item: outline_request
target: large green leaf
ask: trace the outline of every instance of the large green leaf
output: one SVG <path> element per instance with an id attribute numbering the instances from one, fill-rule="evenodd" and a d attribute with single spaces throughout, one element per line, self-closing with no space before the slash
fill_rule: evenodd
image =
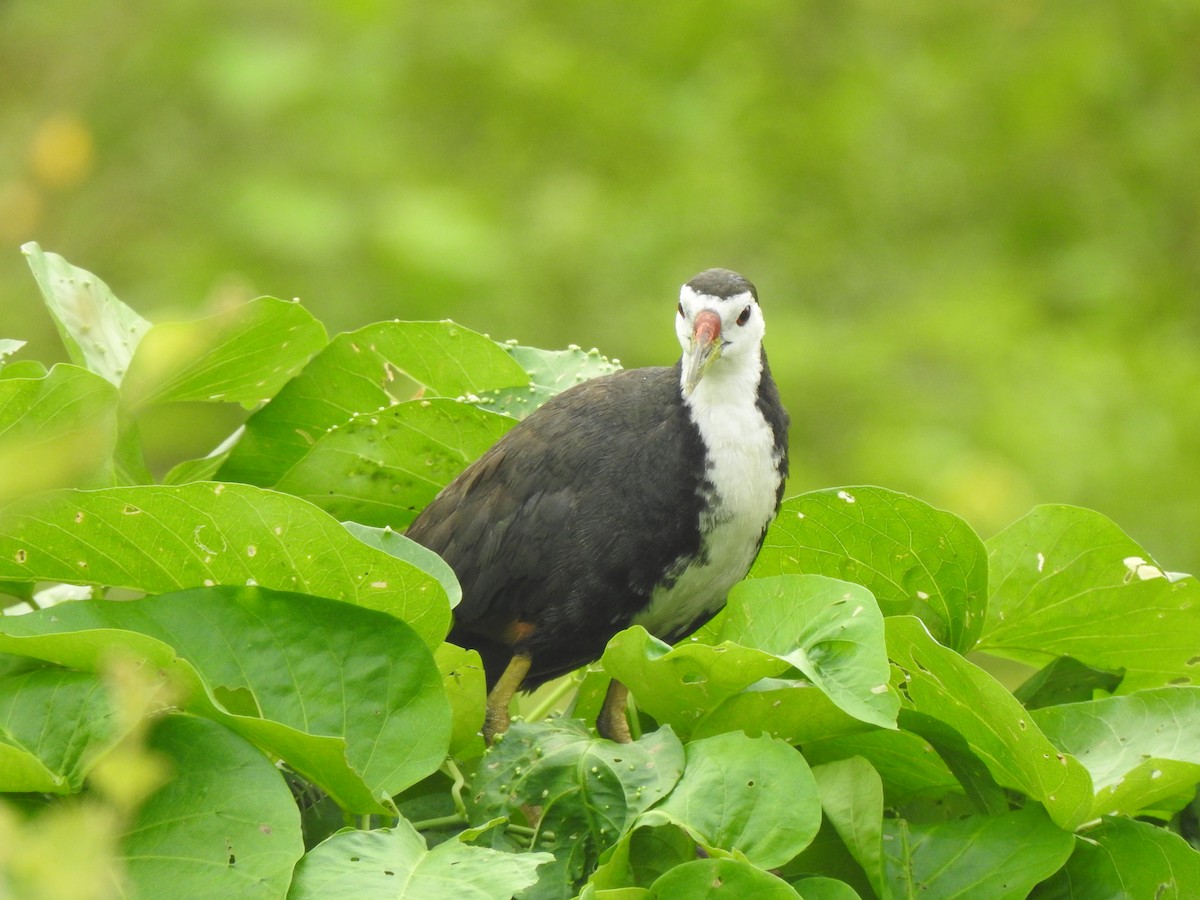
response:
<path id="1" fill-rule="evenodd" d="M 0 677 L 0 792 L 39 792 L 61 794 L 77 792 L 82 789 L 85 777 L 101 756 L 121 738 L 123 734 L 102 681 L 95 674 L 71 671 L 51 667 Z"/>
<path id="2" fill-rule="evenodd" d="M 1135 694 L 1039 709 L 1030 714 L 1039 727 L 1059 749 L 1076 757 L 1089 770 L 1096 794 L 1093 814 L 1135 814 L 1200 783 L 1200 687 L 1179 687 L 1141 691 Z"/>
<path id="3" fill-rule="evenodd" d="M 860 732 L 867 727 L 838 708 L 824 692 L 799 678 L 773 677 L 793 670 L 790 664 L 768 653 L 726 641 L 716 646 L 689 641 L 672 648 L 636 625 L 611 638 L 602 659 L 606 671 L 629 687 L 641 709 L 687 738 L 703 737 L 737 730 L 753 736 L 765 734 L 795 743 L 825 735 Z"/>
<path id="4" fill-rule="evenodd" d="M 800 900 L 800 896 L 790 885 L 773 875 L 749 863 L 734 859 L 699 859 L 673 868 L 654 882 L 649 891 L 648 900 L 723 900 L 727 898 L 753 898 L 757 900 Z"/>
<path id="5" fill-rule="evenodd" d="M 148 746 L 167 758 L 173 778 L 145 801 L 121 844 L 132 895 L 140 897 L 184 897 L 259 898 L 283 895 L 290 882 L 293 868 L 303 853 L 299 812 L 280 771 L 250 743 L 212 720 L 174 714 L 158 722 Z"/>
<path id="6" fill-rule="evenodd" d="M 750 576 L 754 577 L 781 574 L 819 574 L 860 584 L 870 589 L 884 615 L 917 615 L 942 643 L 961 651 L 971 648 L 983 628 L 988 578 L 986 555 L 980 539 L 963 520 L 909 496 L 881 488 L 867 486 L 820 490 L 787 499 L 768 533 Z"/>
<path id="7" fill-rule="evenodd" d="M 719 633 L 721 639 L 770 653 L 794 666 L 846 713 L 863 722 L 886 728 L 894 727 L 900 699 L 889 687 L 889 671 L 884 639 L 883 619 L 871 593 L 861 586 L 818 575 L 792 575 L 747 579 L 733 587 Z"/>
<path id="8" fill-rule="evenodd" d="M 626 745 L 591 737 L 579 722 L 559 720 L 546 723 L 515 723 L 481 763 L 475 786 L 473 821 L 489 821 L 500 816 L 514 816 L 533 806 L 540 810 L 533 847 L 552 852 L 557 860 L 542 871 L 535 897 L 570 896 L 595 867 L 601 852 L 619 840 L 633 825 L 638 816 L 669 792 L 684 769 L 684 749 L 669 727 L 660 729 Z"/>
<path id="9" fill-rule="evenodd" d="M 1100 825 L 1077 837 L 1073 852 L 1065 867 L 1031 895 L 1038 900 L 1138 900 L 1143 897 L 1158 900 L 1193 900 L 1200 885 L 1200 854 L 1179 836 L 1162 828 L 1123 817 L 1104 820 Z"/>
<path id="10" fill-rule="evenodd" d="M 899 806 L 916 798 L 942 798 L 949 793 L 961 791 L 959 783 L 931 743 L 918 735 L 907 731 L 878 729 L 850 735 L 823 735 L 803 744 L 802 750 L 811 765 L 826 764 L 859 756 L 868 761 L 882 780 L 885 798 L 889 806 Z"/>
<path id="11" fill-rule="evenodd" d="M 1100 669 L 1126 669 L 1120 692 L 1168 684 L 1196 683 L 1200 662 L 1195 635 L 1200 634 L 1200 585 L 1195 578 L 1171 579 L 1150 559 L 1150 555 L 1107 518 L 1093 511 L 1067 506 L 1040 506 L 988 542 L 993 592 L 981 648 L 1038 665 L 1056 656 L 1069 656 Z"/>
<path id="12" fill-rule="evenodd" d="M 431 849 L 406 820 L 401 819 L 394 828 L 369 831 L 344 831 L 333 835 L 308 853 L 298 865 L 288 897 L 292 900 L 326 900 L 331 897 L 392 898 L 399 900 L 432 900 L 449 897 L 458 900 L 507 900 L 537 880 L 537 868 L 553 859 L 548 853 L 507 853 L 450 840 Z"/>
<path id="13" fill-rule="evenodd" d="M 852 757 L 815 767 L 813 773 L 819 791 L 821 807 L 825 816 L 833 826 L 855 860 L 860 865 L 878 896 L 886 897 L 884 873 L 882 836 L 884 799 L 883 785 L 879 775 L 871 765 L 862 757 Z"/>
<path id="14" fill-rule="evenodd" d="M 594 349 L 585 352 L 576 345 L 564 350 L 554 351 L 506 343 L 500 345 L 527 373 L 528 383 L 487 392 L 477 401 L 486 408 L 521 420 L 551 397 L 573 386 L 591 378 L 613 373 L 621 368 L 617 360 L 609 360 Z"/>
<path id="15" fill-rule="evenodd" d="M 324 327 L 298 303 L 264 297 L 230 308 L 208 318 L 189 322 L 158 324 L 149 329 L 138 346 L 121 386 L 126 402 L 133 406 L 172 401 L 234 402 L 251 409 L 269 399 L 327 342 Z"/>
<path id="16" fill-rule="evenodd" d="M 139 342 L 151 326 L 148 322 L 114 296 L 106 284 L 88 271 L 73 266 L 57 254 L 42 251 L 38 244 L 31 242 L 21 247 L 72 360 L 116 385 L 120 385 Z"/>
<path id="17" fill-rule="evenodd" d="M 1033 675 L 1014 690 L 1014 696 L 1029 710 L 1067 703 L 1079 702 L 1092 699 L 1096 691 L 1115 692 L 1125 674 L 1123 670 L 1115 672 L 1094 668 L 1070 657 L 1058 657 Z"/>
<path id="18" fill-rule="evenodd" d="M 112 481 L 112 456 L 116 445 L 118 390 L 102 377 L 77 366 L 60 364 L 41 377 L 0 379 L 0 503 L 37 491 L 83 483 L 98 486 Z"/>
<path id="19" fill-rule="evenodd" d="M 739 733 L 727 733 L 686 744 L 686 768 L 666 800 L 640 817 L 638 825 L 674 824 L 686 830 L 706 851 L 734 853 L 765 869 L 782 865 L 803 850 L 817 833 L 821 820 L 821 807 L 813 774 L 799 752 L 782 741 L 764 736 L 753 739 Z"/>
<path id="20" fill-rule="evenodd" d="M 359 414 L 319 436 L 275 483 L 276 489 L 305 498 L 339 518 L 374 526 L 405 528 L 445 485 L 514 425 L 515 419 L 485 411 L 471 404 L 446 399 L 405 402 L 380 411 Z"/>
<path id="21" fill-rule="evenodd" d="M 1060 752 L 1039 729 L 1031 714 L 991 675 L 931 638 L 921 621 L 910 616 L 887 619 L 888 652 L 895 665 L 895 683 L 905 701 L 900 724 L 930 741 L 962 778 L 977 759 L 999 786 L 1018 790 L 1043 804 L 1056 824 L 1064 828 L 1075 828 L 1090 816 L 1093 786 L 1086 770 L 1077 760 Z"/>
<path id="22" fill-rule="evenodd" d="M 186 708 L 217 720 L 287 761 L 292 767 L 327 790 L 345 808 L 361 812 L 386 810 L 389 797 L 434 772 L 445 756 L 450 734 L 450 709 L 442 689 L 442 678 L 428 648 L 406 624 L 385 614 L 318 597 L 252 588 L 212 587 L 121 602 L 89 601 L 69 603 L 21 616 L 0 618 L 0 651 L 49 660 L 76 668 L 96 670 L 113 654 L 126 653 L 172 674 L 187 690 Z"/>
<path id="23" fill-rule="evenodd" d="M 272 486 L 306 454 L 311 445 L 332 427 L 341 427 L 359 414 L 370 414 L 412 399 L 472 397 L 497 388 L 528 384 L 528 377 L 522 367 L 490 339 L 450 322 L 384 322 L 337 336 L 265 407 L 248 420 L 245 433 L 219 474 L 222 479 Z"/>
<path id="24" fill-rule="evenodd" d="M 152 593 L 216 584 L 253 584 L 329 597 L 384 611 L 408 622 L 432 647 L 441 642 L 449 628 L 450 608 L 439 580 L 411 564 L 360 542 L 330 516 L 299 498 L 246 485 L 197 483 L 177 486 L 145 486 L 89 491 L 66 491 L 26 498 L 0 510 L 0 580 L 30 581 L 37 580 L 125 587 Z"/>
<path id="25" fill-rule="evenodd" d="M 922 825 L 898 819 L 884 821 L 885 862 L 892 895 L 897 900 L 918 900 L 924 898 L 975 900 L 1024 900 L 1035 885 L 1059 869 L 1071 854 L 1075 838 L 1054 825 L 1039 808 L 1033 807 L 997 816 L 977 816 L 941 823 Z"/>

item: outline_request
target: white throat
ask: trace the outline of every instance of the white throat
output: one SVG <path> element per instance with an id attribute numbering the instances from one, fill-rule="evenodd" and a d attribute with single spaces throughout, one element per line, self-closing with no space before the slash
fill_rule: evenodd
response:
<path id="1" fill-rule="evenodd" d="M 700 559 L 678 574 L 678 580 L 655 591 L 649 607 L 632 620 L 660 638 L 673 638 L 703 615 L 710 615 L 723 605 L 729 589 L 746 574 L 757 552 L 761 536 L 774 515 L 779 478 L 774 433 L 757 405 L 759 381 L 762 373 L 761 353 L 751 358 L 717 360 L 684 401 L 705 445 L 706 467 L 703 491 L 706 502 L 699 524 L 703 538 Z"/>

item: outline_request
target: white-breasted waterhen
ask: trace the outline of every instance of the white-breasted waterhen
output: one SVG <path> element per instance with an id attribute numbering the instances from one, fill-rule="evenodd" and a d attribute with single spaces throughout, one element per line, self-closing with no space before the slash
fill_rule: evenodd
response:
<path id="1" fill-rule="evenodd" d="M 456 573 L 464 593 L 448 640 L 481 653 L 489 691 L 484 733 L 486 741 L 508 728 L 510 701 L 515 694 L 598 659 L 612 635 L 635 623 L 666 642 L 675 642 L 699 627 L 723 606 L 729 589 L 748 572 L 780 503 L 788 468 L 787 417 L 763 351 L 764 321 L 753 284 L 726 269 L 709 269 L 682 285 L 675 324 L 684 355 L 674 366 L 632 369 L 589 380 L 557 395 L 522 421 L 447 486 L 408 528 L 408 536 L 441 555 Z M 603 736 L 628 742 L 627 689 L 613 681 L 596 725 Z"/>

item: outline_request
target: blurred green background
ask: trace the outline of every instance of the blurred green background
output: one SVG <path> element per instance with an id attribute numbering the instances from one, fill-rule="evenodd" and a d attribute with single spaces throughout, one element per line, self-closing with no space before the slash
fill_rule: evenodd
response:
<path id="1" fill-rule="evenodd" d="M 17 246 L 31 239 L 102 276 L 124 300 L 157 322 L 260 294 L 299 298 L 335 331 L 386 318 L 450 318 L 494 336 L 542 346 L 595 345 L 629 366 L 670 362 L 678 353 L 672 321 L 677 285 L 705 266 L 735 267 L 757 283 L 767 316 L 770 357 L 794 420 L 792 493 L 833 484 L 879 483 L 963 514 L 985 537 L 1041 501 L 1085 504 L 1112 516 L 1171 569 L 1200 570 L 1200 5 L 1190 0 L 975 4 L 867 2 L 436 2 L 63 4 L 10 0 L 0 7 L 0 336 L 31 339 L 26 355 L 50 360 L 62 354 Z"/>

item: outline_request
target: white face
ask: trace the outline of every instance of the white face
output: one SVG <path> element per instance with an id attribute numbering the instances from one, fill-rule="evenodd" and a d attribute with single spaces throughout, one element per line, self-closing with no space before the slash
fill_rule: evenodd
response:
<path id="1" fill-rule="evenodd" d="M 725 298 L 696 293 L 690 286 L 684 285 L 681 290 L 675 325 L 678 338 L 685 355 L 691 350 L 697 314 L 706 310 L 714 311 L 721 320 L 719 343 L 721 348 L 719 358 L 713 362 L 711 372 L 732 368 L 740 368 L 747 363 L 756 365 L 765 329 L 760 307 L 749 291 Z"/>

